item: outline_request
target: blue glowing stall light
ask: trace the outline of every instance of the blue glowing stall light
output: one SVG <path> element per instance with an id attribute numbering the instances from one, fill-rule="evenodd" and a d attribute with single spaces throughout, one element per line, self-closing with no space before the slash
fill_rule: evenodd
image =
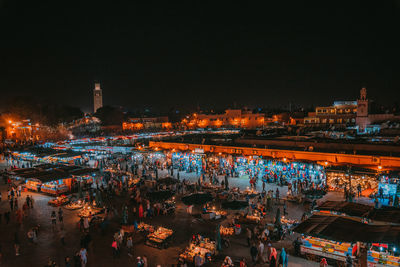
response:
<path id="1" fill-rule="evenodd" d="M 396 195 L 397 191 L 397 184 L 380 183 L 379 182 L 378 191 L 382 188 L 383 190 L 383 194 L 386 195 Z"/>

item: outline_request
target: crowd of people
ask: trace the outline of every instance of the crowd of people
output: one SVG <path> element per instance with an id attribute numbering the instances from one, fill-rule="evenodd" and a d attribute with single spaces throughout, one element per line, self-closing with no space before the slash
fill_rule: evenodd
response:
<path id="1" fill-rule="evenodd" d="M 68 244 L 77 248 L 75 254 L 65 256 L 64 266 L 87 266 L 93 249 L 93 234 L 109 235 L 110 224 L 117 221 L 119 225 L 118 231 L 113 234 L 110 244 L 110 253 L 116 261 L 126 254 L 141 267 L 158 265 L 145 255 L 137 255 L 134 250 L 134 235 L 124 230 L 123 225 L 133 225 L 133 232 L 139 232 L 138 225 L 143 219 L 154 220 L 169 213 L 170 208 L 163 200 L 149 198 L 149 193 L 161 191 L 171 191 L 178 197 L 191 193 L 200 191 L 207 185 L 211 185 L 220 191 L 225 191 L 228 195 L 227 200 L 237 200 L 237 192 L 229 183 L 229 179 L 239 176 L 248 176 L 251 189 L 256 193 L 258 185 L 262 187 L 257 198 L 247 198 L 249 206 L 245 214 L 253 214 L 255 211 L 265 217 L 274 210 L 281 209 L 284 216 L 288 215 L 286 203 L 281 201 L 280 189 L 268 190 L 268 183 L 274 183 L 281 186 L 288 185 L 288 191 L 294 194 L 311 187 L 316 188 L 323 184 L 323 169 L 314 164 L 290 163 L 252 158 L 175 152 L 151 152 L 147 153 L 120 154 L 116 155 L 110 154 L 95 158 L 91 164 L 99 169 L 99 174 L 80 199 L 88 205 L 105 209 L 100 220 L 93 214 L 81 217 L 78 224 L 81 237 L 79 244 Z M 274 229 L 270 229 L 264 219 L 254 227 L 246 227 L 246 238 L 252 263 L 267 264 L 271 266 L 288 266 L 288 254 L 284 248 L 278 249 L 272 244 L 285 238 L 285 232 L 277 221 Z M 3 173 L 4 182 L 8 187 L 7 196 L 10 208 L 3 216 L 7 224 L 15 217 L 15 222 L 20 225 L 29 217 L 29 210 L 33 209 L 35 200 L 32 194 L 24 192 L 21 185 L 15 185 L 8 175 Z M 64 213 L 62 208 L 56 208 L 49 214 L 51 227 L 62 246 L 66 246 L 64 223 Z M 8 154 L 5 158 L 9 168 L 23 168 L 30 167 L 36 163 L 17 160 Z M 40 237 L 40 225 L 27 228 L 26 236 L 30 244 L 37 244 Z M 157 182 L 165 172 L 179 181 L 168 185 Z M 14 238 L 15 255 L 20 255 L 20 231 L 16 231 Z M 234 266 L 234 261 L 228 255 L 222 262 L 223 267 Z M 194 173 L 198 180 L 194 184 L 186 179 L 185 173 Z M 47 266 L 63 266 L 50 258 Z M 246 258 L 238 260 L 241 267 L 247 266 Z M 89 165 L 88 159 L 78 164 Z M 185 261 L 179 266 L 188 266 Z M 2 218 L 0 212 L 0 224 Z M 197 266 L 194 258 L 194 265 Z M 146 183 L 151 181 L 156 183 Z"/>

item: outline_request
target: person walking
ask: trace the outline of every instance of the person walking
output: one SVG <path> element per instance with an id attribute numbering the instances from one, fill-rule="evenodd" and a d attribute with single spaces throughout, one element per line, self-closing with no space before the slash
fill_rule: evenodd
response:
<path id="1" fill-rule="evenodd" d="M 351 253 L 347 253 L 346 258 L 346 267 L 353 267 L 353 260 L 350 254 Z"/>
<path id="2" fill-rule="evenodd" d="M 272 247 L 271 249 L 271 253 L 269 257 L 270 267 L 276 267 L 277 259 L 277 253 L 276 249 Z"/>
<path id="3" fill-rule="evenodd" d="M 257 259 L 257 255 L 258 253 L 257 248 L 254 242 L 253 242 L 250 249 L 250 252 L 253 263 L 255 263 Z"/>
<path id="4" fill-rule="evenodd" d="M 72 267 L 71 262 L 71 258 L 68 256 L 66 256 L 64 260 L 65 266 L 66 267 Z"/>
<path id="5" fill-rule="evenodd" d="M 87 251 L 86 249 L 82 247 L 80 250 L 79 255 L 80 255 L 81 263 L 81 267 L 86 267 L 87 261 Z"/>
<path id="6" fill-rule="evenodd" d="M 286 201 L 284 201 L 283 211 L 283 215 L 285 216 L 288 215 L 286 203 Z"/>
<path id="7" fill-rule="evenodd" d="M 30 202 L 30 208 L 33 209 L 34 205 L 34 199 L 32 195 L 29 196 Z"/>
<path id="8" fill-rule="evenodd" d="M 288 267 L 288 258 L 287 253 L 286 253 L 284 248 L 282 248 L 279 259 L 279 265 L 283 267 Z"/>
<path id="9" fill-rule="evenodd" d="M 90 225 L 89 222 L 88 217 L 85 217 L 83 220 L 83 224 L 84 230 L 85 232 L 89 230 Z"/>
<path id="10" fill-rule="evenodd" d="M 249 247 L 251 246 L 252 232 L 250 228 L 248 226 L 246 229 L 247 241 L 248 247 Z"/>
<path id="11" fill-rule="evenodd" d="M 299 237 L 297 237 L 295 241 L 293 243 L 294 250 L 295 254 L 295 256 L 299 257 L 301 253 L 300 248 L 301 250 L 301 242 Z"/>
<path id="12" fill-rule="evenodd" d="M 359 198 L 361 197 L 362 187 L 361 189 L 361 185 L 360 182 L 357 186 L 358 199 Z"/>
<path id="13" fill-rule="evenodd" d="M 320 267 L 327 267 L 328 265 L 326 258 L 322 258 L 320 262 Z"/>
<path id="14" fill-rule="evenodd" d="M 118 250 L 119 250 L 118 246 L 118 242 L 114 239 L 114 242 L 113 240 L 111 247 L 112 245 L 113 257 L 115 259 L 117 258 L 119 254 Z"/>
<path id="15" fill-rule="evenodd" d="M 132 248 L 133 250 L 133 242 L 132 237 L 128 236 L 130 237 L 127 238 L 126 245 L 128 251 L 128 255 L 130 255 L 130 257 L 133 253 Z"/>
<path id="16" fill-rule="evenodd" d="M 142 259 L 140 258 L 142 257 L 137 257 L 137 267 L 143 267 L 144 265 L 144 263 Z"/>
<path id="17" fill-rule="evenodd" d="M 144 216 L 143 207 L 141 203 L 139 206 L 138 213 L 139 211 L 139 217 L 141 220 Z"/>
<path id="18" fill-rule="evenodd" d="M 258 259 L 261 263 L 263 262 L 263 258 L 262 258 L 264 250 L 264 245 L 260 240 L 258 246 L 257 251 Z"/>
<path id="19" fill-rule="evenodd" d="M 194 265 L 195 267 L 199 267 L 203 265 L 203 260 L 201 256 L 200 255 L 200 251 L 199 253 L 195 255 L 194 260 Z"/>
<path id="20" fill-rule="evenodd" d="M 142 258 L 143 263 L 143 267 L 148 267 L 148 262 L 147 257 L 145 254 Z"/>

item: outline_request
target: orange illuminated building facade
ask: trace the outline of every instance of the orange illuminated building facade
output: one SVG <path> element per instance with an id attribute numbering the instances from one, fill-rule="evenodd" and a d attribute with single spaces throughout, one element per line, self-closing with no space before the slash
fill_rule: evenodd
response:
<path id="1" fill-rule="evenodd" d="M 357 101 L 335 101 L 333 106 L 317 107 L 314 112 L 310 112 L 306 118 L 304 118 L 304 124 L 316 124 L 327 125 L 325 124 L 334 125 L 332 124 L 341 125 L 355 125 L 357 113 Z"/>
<path id="2" fill-rule="evenodd" d="M 194 114 L 191 120 L 185 120 L 188 126 L 203 128 L 215 128 L 226 127 L 249 128 L 260 128 L 264 126 L 265 120 L 265 113 L 252 113 L 252 111 L 237 109 L 228 109 L 222 114 Z"/>
<path id="3" fill-rule="evenodd" d="M 162 117 L 151 117 L 135 118 L 131 118 L 127 121 L 123 123 L 122 128 L 123 126 L 123 130 L 132 130 L 153 129 L 170 129 L 172 128 L 172 124 L 168 121 L 168 117 L 164 116 Z"/>

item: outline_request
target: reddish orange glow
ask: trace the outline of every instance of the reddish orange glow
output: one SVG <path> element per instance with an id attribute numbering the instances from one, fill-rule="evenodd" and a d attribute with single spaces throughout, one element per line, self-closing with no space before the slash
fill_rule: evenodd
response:
<path id="1" fill-rule="evenodd" d="M 172 128 L 172 124 L 169 122 L 164 122 L 166 123 L 162 123 L 162 128 L 164 128 L 168 129 Z"/>

